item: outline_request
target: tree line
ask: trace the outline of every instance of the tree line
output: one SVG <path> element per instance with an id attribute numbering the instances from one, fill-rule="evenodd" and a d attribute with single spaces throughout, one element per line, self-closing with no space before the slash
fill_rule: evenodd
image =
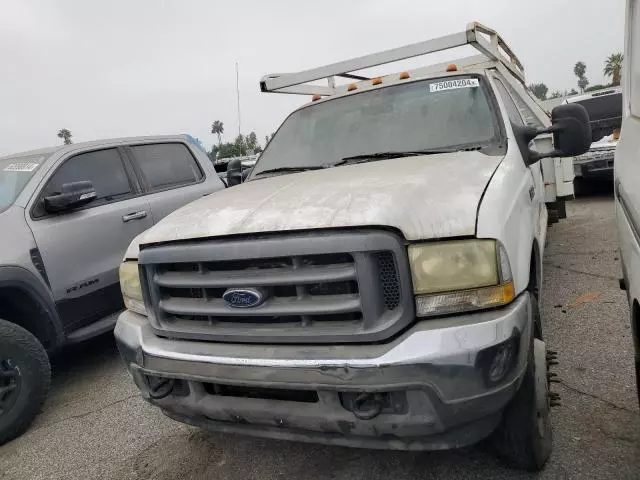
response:
<path id="1" fill-rule="evenodd" d="M 587 68 L 585 63 L 581 61 L 577 62 L 574 67 L 573 72 L 577 79 L 577 85 L 581 93 L 602 89 L 608 87 L 620 85 L 623 62 L 623 53 L 615 53 L 606 58 L 603 72 L 606 77 L 611 77 L 611 83 L 606 85 L 596 84 L 589 87 L 589 81 L 586 75 Z M 571 95 L 574 95 L 578 93 L 574 87 L 569 91 L 555 90 L 547 97 L 549 90 L 546 84 L 542 83 L 534 83 L 529 85 L 529 88 L 535 96 L 541 100 L 546 100 L 549 98 L 559 98 Z"/>
<path id="2" fill-rule="evenodd" d="M 254 154 L 262 152 L 263 148 L 260 143 L 255 132 L 253 131 L 246 135 L 240 134 L 232 141 L 228 142 L 222 142 L 222 136 L 224 132 L 224 122 L 217 120 L 211 124 L 211 133 L 217 136 L 218 141 L 217 145 L 213 145 L 209 155 L 212 160 L 221 158 L 225 158 L 243 156 L 253 153 Z M 274 134 L 265 136 L 265 146 Z"/>

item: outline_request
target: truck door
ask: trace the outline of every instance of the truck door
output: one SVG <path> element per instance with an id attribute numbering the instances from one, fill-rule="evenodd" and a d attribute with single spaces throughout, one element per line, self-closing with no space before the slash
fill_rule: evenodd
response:
<path id="1" fill-rule="evenodd" d="M 46 181 L 26 213 L 27 219 L 42 257 L 54 297 L 67 333 L 88 325 L 123 308 L 118 279 L 118 268 L 127 247 L 134 237 L 153 225 L 147 200 L 140 194 L 130 166 L 124 161 L 119 148 L 108 148 L 81 153 L 61 160 Z M 98 197 L 86 206 L 67 212 L 52 214 L 45 211 L 42 200 L 46 196 L 60 191 L 61 184 L 88 180 L 92 182 Z"/>
<path id="2" fill-rule="evenodd" d="M 178 142 L 169 143 L 151 143 L 131 146 L 126 148 L 140 177 L 153 213 L 153 222 L 156 223 L 174 210 L 215 190 L 214 185 L 218 185 L 219 180 L 215 178 L 216 182 L 206 181 L 205 173 L 186 144 Z"/>
<path id="3" fill-rule="evenodd" d="M 536 236 L 543 238 L 546 231 L 546 215 L 543 215 L 544 211 L 544 185 L 540 161 L 528 167 L 531 177 L 531 182 L 529 194 L 532 205 L 532 225 L 535 225 Z M 505 105 L 509 115 L 509 119 L 514 125 L 525 126 L 525 119 L 518 108 L 514 99 L 505 84 L 505 80 L 498 75 L 494 75 L 494 81 L 499 94 Z"/>
<path id="4" fill-rule="evenodd" d="M 636 0 L 629 0 L 627 8 L 627 22 L 622 85 L 623 83 L 623 118 L 620 139 L 617 145 L 614 166 L 614 183 L 616 190 L 616 197 L 620 213 L 625 213 L 627 222 L 638 232 L 640 227 L 640 140 L 638 136 L 640 132 L 640 3 Z"/>
<path id="5" fill-rule="evenodd" d="M 574 191 L 573 184 L 574 177 L 572 156 L 563 158 L 545 158 L 540 161 L 544 191 L 544 200 L 548 208 L 558 214 L 559 218 L 565 218 L 564 202 L 573 198 Z M 511 95 L 524 121 L 525 125 L 536 128 L 548 128 L 551 124 L 549 116 L 520 81 L 515 78 L 503 67 L 499 65 L 498 69 L 504 78 L 504 84 Z M 532 142 L 536 150 L 542 152 L 553 150 L 553 138 L 551 134 L 537 136 Z"/>

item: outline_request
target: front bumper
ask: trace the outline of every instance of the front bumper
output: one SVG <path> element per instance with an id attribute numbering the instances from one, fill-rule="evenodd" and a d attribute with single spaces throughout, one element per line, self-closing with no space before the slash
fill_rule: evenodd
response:
<path id="1" fill-rule="evenodd" d="M 285 439 L 374 448 L 407 449 L 435 449 L 457 447 L 474 443 L 491 433 L 500 420 L 501 412 L 517 390 L 526 365 L 532 332 L 531 308 L 528 294 L 523 294 L 508 306 L 497 310 L 419 322 L 391 342 L 380 345 L 250 345 L 167 339 L 155 336 L 145 317 L 126 310 L 120 315 L 115 331 L 118 348 L 143 396 L 172 418 L 211 430 Z M 362 392 L 377 393 L 393 400 L 372 419 L 357 418 L 348 399 Z M 491 379 L 489 373 L 496 351 L 508 343 L 513 346 L 508 369 L 499 380 Z M 176 380 L 181 387 L 160 399 L 151 386 L 158 377 Z M 299 392 L 313 392 L 314 401 L 299 400 Z M 262 395 L 268 388 L 283 395 Z"/>
<path id="2" fill-rule="evenodd" d="M 601 178 L 613 178 L 614 164 L 614 158 L 615 150 L 600 153 L 589 158 L 579 158 L 574 159 L 574 175 L 578 177 L 598 179 Z"/>

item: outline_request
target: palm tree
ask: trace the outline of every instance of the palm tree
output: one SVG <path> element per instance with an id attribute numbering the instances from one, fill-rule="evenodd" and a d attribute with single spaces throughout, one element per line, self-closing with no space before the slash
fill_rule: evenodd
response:
<path id="1" fill-rule="evenodd" d="M 586 66 L 584 62 L 580 61 L 575 64 L 574 69 L 574 73 L 578 79 L 578 86 L 583 93 L 585 89 L 589 83 L 589 82 L 585 75 L 586 71 Z"/>
<path id="2" fill-rule="evenodd" d="M 603 71 L 605 75 L 612 77 L 612 85 L 615 86 L 620 85 L 620 79 L 623 62 L 623 53 L 618 53 L 616 54 L 612 54 L 607 58 L 605 62 L 605 66 Z"/>
<path id="3" fill-rule="evenodd" d="M 585 76 L 586 70 L 586 66 L 584 62 L 580 61 L 575 64 L 574 69 L 574 74 L 579 78 L 581 78 Z"/>
<path id="4" fill-rule="evenodd" d="M 219 143 L 220 146 L 221 142 L 221 136 L 224 132 L 224 126 L 223 122 L 222 122 L 218 120 L 214 121 L 211 127 L 211 133 L 217 135 Z"/>
<path id="5" fill-rule="evenodd" d="M 65 145 L 71 144 L 72 142 L 71 137 L 72 139 L 72 135 L 69 129 L 63 128 L 57 133 L 57 136 L 62 139 L 63 139 Z"/>

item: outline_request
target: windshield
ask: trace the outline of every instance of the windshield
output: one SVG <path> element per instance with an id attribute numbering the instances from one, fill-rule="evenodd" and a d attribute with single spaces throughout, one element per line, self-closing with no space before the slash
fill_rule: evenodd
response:
<path id="1" fill-rule="evenodd" d="M 266 170 L 290 167 L 315 167 L 333 164 L 344 158 L 380 152 L 395 152 L 433 150 L 495 145 L 500 137 L 494 112 L 488 100 L 482 79 L 468 75 L 427 80 L 387 87 L 335 99 L 305 107 L 293 113 L 286 119 L 261 156 L 254 170 L 254 175 Z"/>
<path id="2" fill-rule="evenodd" d="M 0 158 L 0 211 L 4 210 L 10 206 L 32 176 L 40 166 L 44 159 L 42 155 L 12 157 Z"/>

